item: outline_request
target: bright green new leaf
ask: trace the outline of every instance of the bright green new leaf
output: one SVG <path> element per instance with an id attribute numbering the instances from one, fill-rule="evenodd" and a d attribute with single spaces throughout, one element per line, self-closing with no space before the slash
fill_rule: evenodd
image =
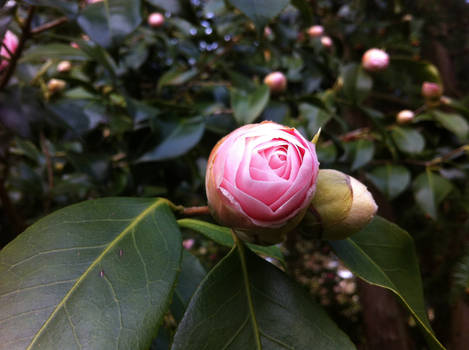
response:
<path id="1" fill-rule="evenodd" d="M 167 201 L 163 199 L 107 198 L 84 202 L 64 208 L 38 221 L 4 248 L 0 253 L 0 341 L 3 348 L 11 350 L 55 349 L 147 349 L 168 307 L 179 267 L 181 255 L 181 237 L 179 229 Z"/>
<path id="2" fill-rule="evenodd" d="M 423 330 L 424 334 L 431 349 L 445 349 L 435 337 L 428 320 L 423 295 L 423 291 L 419 268 L 413 240 L 409 234 L 394 224 L 380 217 L 375 217 L 372 222 L 359 232 L 347 239 L 329 242 L 337 255 L 352 272 L 369 283 L 389 289 L 397 295 L 409 310 Z"/>
<path id="3" fill-rule="evenodd" d="M 293 282 L 282 272 L 272 265 L 241 246 L 233 249 L 205 278 L 193 296 L 183 319 L 180 324 L 175 336 L 172 350 L 228 349 L 234 350 L 301 349 L 341 350 L 356 349 L 348 338 L 329 318 L 326 313 L 319 305 L 315 304 L 310 296 Z"/>

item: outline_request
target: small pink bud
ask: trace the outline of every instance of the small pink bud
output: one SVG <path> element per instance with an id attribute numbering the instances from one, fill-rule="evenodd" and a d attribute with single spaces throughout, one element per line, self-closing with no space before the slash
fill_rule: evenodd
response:
<path id="1" fill-rule="evenodd" d="M 442 88 L 438 83 L 430 82 L 424 82 L 422 85 L 421 94 L 427 99 L 433 99 L 440 98 L 443 92 Z"/>
<path id="2" fill-rule="evenodd" d="M 315 25 L 310 27 L 307 29 L 307 34 L 312 38 L 316 38 L 320 37 L 324 34 L 324 30 L 323 26 L 319 25 Z"/>
<path id="3" fill-rule="evenodd" d="M 287 84 L 287 80 L 285 76 L 282 72 L 273 72 L 269 74 L 264 78 L 264 83 L 269 86 L 271 92 L 274 93 L 280 93 L 285 91 L 286 89 Z"/>
<path id="4" fill-rule="evenodd" d="M 373 48 L 366 51 L 362 57 L 362 65 L 364 69 L 371 72 L 375 72 L 384 70 L 388 67 L 389 63 L 389 56 L 384 50 Z"/>
<path id="5" fill-rule="evenodd" d="M 104 0 L 87 0 L 86 2 L 87 4 L 91 4 L 103 1 Z"/>
<path id="6" fill-rule="evenodd" d="M 165 20 L 163 15 L 160 13 L 156 12 L 151 14 L 150 14 L 148 18 L 148 23 L 151 27 L 156 28 L 161 27 L 164 23 Z"/>
<path id="7" fill-rule="evenodd" d="M 331 48 L 333 46 L 333 42 L 331 38 L 328 36 L 322 36 L 321 39 L 321 43 L 324 47 L 329 48 Z"/>
<path id="8" fill-rule="evenodd" d="M 65 88 L 66 84 L 67 83 L 63 80 L 59 79 L 52 79 L 48 82 L 47 86 L 50 93 L 53 94 L 61 91 Z"/>
<path id="9" fill-rule="evenodd" d="M 182 245 L 183 243 L 183 247 L 187 250 L 190 250 L 194 245 L 195 244 L 195 240 L 193 239 L 184 239 Z"/>
<path id="10" fill-rule="evenodd" d="M 414 117 L 415 116 L 413 111 L 409 110 L 402 110 L 397 114 L 396 119 L 397 123 L 401 124 L 405 124 L 411 122 Z"/>
<path id="11" fill-rule="evenodd" d="M 264 29 L 264 36 L 268 37 L 272 35 L 272 31 L 270 27 L 266 26 Z"/>
<path id="12" fill-rule="evenodd" d="M 76 42 L 72 42 L 71 41 L 70 46 L 76 49 L 77 49 L 81 48 L 79 46 Z"/>
<path id="13" fill-rule="evenodd" d="M 219 141 L 213 149 L 208 160 L 206 175 L 206 191 L 210 210 L 217 221 L 232 228 L 242 239 L 259 244 L 269 245 L 281 242 L 287 233 L 298 225 L 310 204 L 315 190 L 319 164 L 316 156 L 315 145 L 308 141 L 296 129 L 271 122 L 263 122 L 258 124 L 249 124 L 235 130 Z"/>
<path id="14" fill-rule="evenodd" d="M 0 56 L 1 56 L 0 63 L 0 71 L 7 67 L 9 64 L 8 58 L 9 59 L 11 58 L 10 53 L 13 54 L 16 50 L 18 46 L 18 39 L 16 35 L 12 32 L 8 30 L 7 30 L 3 39 L 3 44 L 1 45 Z"/>
<path id="15" fill-rule="evenodd" d="M 61 61 L 57 66 L 57 71 L 61 73 L 65 73 L 70 71 L 72 67 L 71 62 L 69 61 Z"/>

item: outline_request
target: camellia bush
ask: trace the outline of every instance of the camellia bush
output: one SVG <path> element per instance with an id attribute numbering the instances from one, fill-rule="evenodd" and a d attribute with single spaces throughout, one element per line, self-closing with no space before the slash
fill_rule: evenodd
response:
<path id="1" fill-rule="evenodd" d="M 469 100 L 467 34 L 468 4 L 455 0 L 439 5 L 427 1 L 253 0 L 38 0 L 0 1 L 0 123 L 0 349 L 20 349 L 332 349 L 467 349 L 469 345 L 469 180 Z"/>

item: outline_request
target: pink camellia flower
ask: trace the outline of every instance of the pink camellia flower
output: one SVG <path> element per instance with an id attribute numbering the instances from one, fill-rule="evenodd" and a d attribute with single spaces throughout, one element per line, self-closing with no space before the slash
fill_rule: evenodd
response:
<path id="1" fill-rule="evenodd" d="M 148 23 L 151 27 L 155 28 L 160 27 L 163 25 L 165 20 L 163 15 L 161 13 L 155 12 L 156 13 L 151 13 L 148 18 Z"/>
<path id="2" fill-rule="evenodd" d="M 328 36 L 322 36 L 321 39 L 321 43 L 324 47 L 329 48 L 331 48 L 333 46 L 333 42 L 331 38 Z"/>
<path id="3" fill-rule="evenodd" d="M 0 62 L 0 71 L 7 67 L 9 63 L 8 59 L 10 59 L 11 58 L 10 53 L 13 54 L 16 50 L 18 46 L 18 40 L 17 36 L 13 33 L 11 31 L 7 30 L 4 37 L 0 52 L 1 59 Z"/>
<path id="4" fill-rule="evenodd" d="M 373 48 L 366 51 L 362 57 L 362 65 L 365 70 L 373 72 L 385 70 L 389 64 L 389 56 L 384 50 Z"/>
<path id="5" fill-rule="evenodd" d="M 422 90 L 421 90 L 423 97 L 427 98 L 428 99 L 435 99 L 440 98 L 443 92 L 442 88 L 438 83 L 430 82 L 424 82 L 422 85 Z"/>
<path id="6" fill-rule="evenodd" d="M 296 129 L 270 122 L 263 122 L 259 124 L 249 124 L 237 129 L 220 140 L 213 149 L 208 160 L 206 175 L 206 190 L 210 209 L 217 221 L 232 228 L 242 239 L 259 244 L 274 244 L 282 241 L 286 233 L 294 228 L 304 216 L 314 194 L 319 165 L 315 150 L 315 145 L 303 138 Z"/>
<path id="7" fill-rule="evenodd" d="M 307 34 L 312 38 L 316 38 L 320 37 L 324 34 L 324 30 L 323 26 L 319 25 L 315 25 L 310 27 L 307 29 Z"/>
<path id="8" fill-rule="evenodd" d="M 279 93 L 285 91 L 287 84 L 287 80 L 285 76 L 282 72 L 273 72 L 267 75 L 264 79 L 264 83 L 269 86 L 270 91 L 273 93 Z"/>

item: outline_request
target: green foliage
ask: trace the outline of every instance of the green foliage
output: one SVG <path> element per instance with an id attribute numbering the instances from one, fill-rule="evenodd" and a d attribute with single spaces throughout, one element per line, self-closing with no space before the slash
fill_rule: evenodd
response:
<path id="1" fill-rule="evenodd" d="M 316 147 L 322 168 L 340 169 L 370 186 L 382 214 L 407 230 L 379 218 L 351 239 L 331 243 L 338 257 L 360 278 L 393 291 L 421 326 L 428 345 L 415 338 L 416 347 L 442 348 L 437 339 L 449 344 L 448 284 L 461 291 L 468 279 L 464 251 L 469 223 L 469 94 L 467 56 L 460 48 L 468 33 L 464 22 L 469 10 L 454 0 L 441 4 L 416 1 L 400 1 L 208 0 L 106 0 L 90 4 L 85 1 L 26 0 L 0 10 L 0 38 L 8 29 L 21 37 L 31 14 L 31 27 L 10 79 L 5 68 L 0 73 L 0 226 L 2 233 L 0 259 L 0 340 L 10 349 L 50 345 L 66 349 L 79 345 L 93 349 L 126 348 L 166 348 L 205 347 L 207 334 L 213 336 L 213 349 L 220 349 L 229 341 L 237 348 L 256 348 L 256 338 L 268 349 L 278 347 L 310 348 L 311 344 L 324 344 L 324 348 L 355 348 L 334 321 L 361 347 L 366 343 L 363 335 L 344 328 L 340 316 L 331 321 L 325 311 L 285 276 L 293 271 L 291 250 L 297 238 L 293 235 L 284 247 L 247 245 L 242 255 L 228 228 L 215 225 L 210 218 L 188 218 L 161 196 L 184 206 L 205 206 L 204 177 L 207 158 L 216 141 L 242 124 L 271 120 L 295 127 L 310 139 L 321 129 Z M 392 61 L 382 72 L 366 72 L 359 62 L 365 50 L 374 47 L 386 49 Z M 286 91 L 272 95 L 262 80 L 273 71 L 284 72 L 288 82 Z M 420 96 L 423 81 L 442 83 L 445 96 L 431 102 Z M 322 24 L 334 45 L 328 48 L 306 33 L 309 25 Z M 181 252 L 181 239 L 194 236 L 199 248 L 211 253 Z M 156 10 L 165 14 L 165 25 L 153 29 L 145 19 Z M 403 126 L 394 117 L 402 109 L 413 110 L 415 118 Z M 65 87 L 55 91 L 48 86 L 53 78 L 63 80 Z M 222 307 L 227 309 L 207 321 L 207 314 Z M 435 319 L 427 320 L 426 309 L 435 309 Z M 59 69 L 59 62 L 70 61 L 70 69 Z M 190 333 L 200 320 L 202 331 Z M 267 261 L 281 264 L 285 274 Z M 233 247 L 227 257 L 223 247 Z M 95 199 L 110 196 L 127 196 L 111 199 Z"/>

